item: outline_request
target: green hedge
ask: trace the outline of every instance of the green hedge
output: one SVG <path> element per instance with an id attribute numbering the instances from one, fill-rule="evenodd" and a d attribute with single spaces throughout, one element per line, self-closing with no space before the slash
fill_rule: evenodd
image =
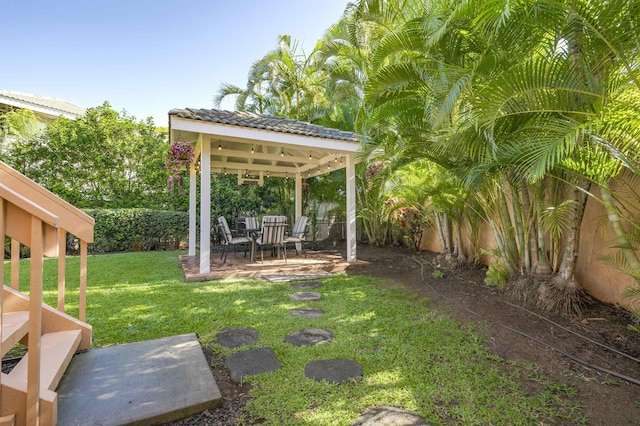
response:
<path id="1" fill-rule="evenodd" d="M 138 209 L 86 209 L 86 213 L 95 219 L 94 236 L 94 243 L 89 245 L 89 250 L 96 253 L 109 252 L 163 250 L 179 248 L 181 242 L 186 241 L 188 234 L 188 213 L 162 210 Z"/>

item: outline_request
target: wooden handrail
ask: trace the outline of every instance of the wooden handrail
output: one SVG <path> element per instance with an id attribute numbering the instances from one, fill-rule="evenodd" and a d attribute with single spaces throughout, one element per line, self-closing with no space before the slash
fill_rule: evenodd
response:
<path id="1" fill-rule="evenodd" d="M 87 259 L 87 244 L 93 241 L 94 219 L 35 183 L 0 161 L 0 236 L 4 242 L 5 235 L 11 237 L 11 287 L 15 290 L 19 290 L 19 263 L 21 242 L 32 251 L 29 274 L 29 294 L 28 365 L 26 389 L 26 425 L 38 425 L 43 414 L 40 408 L 40 402 L 43 397 L 40 387 L 41 339 L 42 332 L 48 327 L 49 322 L 43 324 L 43 264 L 44 256 L 58 256 L 58 296 L 57 309 L 64 312 L 65 299 L 66 237 L 68 231 L 80 240 L 79 320 L 86 321 Z M 2 323 L 1 318 L 4 289 L 0 296 L 0 331 Z M 90 346 L 91 335 L 84 338 L 86 348 Z M 4 260 L 0 268 L 0 277 L 4 277 Z"/>
<path id="2" fill-rule="evenodd" d="M 25 197 L 38 203 L 42 208 L 47 210 L 58 216 L 60 221 L 59 225 L 78 238 L 84 240 L 88 243 L 92 243 L 94 240 L 93 230 L 95 222 L 93 218 L 44 188 L 1 161 L 0 162 L 0 183 Z"/>

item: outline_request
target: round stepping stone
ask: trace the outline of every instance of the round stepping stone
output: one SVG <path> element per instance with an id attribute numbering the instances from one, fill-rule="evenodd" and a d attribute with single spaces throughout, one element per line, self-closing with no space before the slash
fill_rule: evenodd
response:
<path id="1" fill-rule="evenodd" d="M 325 315 L 325 312 L 322 310 L 314 308 L 297 308 L 289 311 L 290 315 L 295 317 L 308 318 L 313 319 Z"/>
<path id="2" fill-rule="evenodd" d="M 421 426 L 432 426 L 432 423 L 427 422 L 422 418 L 414 413 L 408 412 L 395 407 L 384 406 L 370 408 L 354 421 L 351 426 Z"/>
<path id="3" fill-rule="evenodd" d="M 347 381 L 353 381 L 362 378 L 362 366 L 358 363 L 349 359 L 342 358 L 312 361 L 308 363 L 305 368 L 305 376 L 319 381 L 325 380 L 332 383 L 341 383 Z"/>
<path id="4" fill-rule="evenodd" d="M 275 371 L 281 368 L 282 364 L 277 358 L 274 351 L 269 348 L 257 348 L 243 351 L 230 355 L 225 362 L 228 369 L 231 380 L 239 385 L 247 377 Z"/>
<path id="5" fill-rule="evenodd" d="M 310 281 L 312 282 L 303 282 L 293 283 L 291 284 L 293 288 L 302 289 L 310 289 L 317 288 L 321 287 L 322 284 L 319 282 Z"/>
<path id="6" fill-rule="evenodd" d="M 223 330 L 216 334 L 217 343 L 228 348 L 234 348 L 252 344 L 258 340 L 259 334 L 255 329 L 248 327 L 244 328 L 228 328 Z"/>
<path id="7" fill-rule="evenodd" d="M 292 344 L 296 346 L 313 346 L 319 344 L 328 342 L 333 339 L 333 334 L 327 330 L 319 328 L 309 328 L 290 333 L 284 338 L 284 342 Z"/>
<path id="8" fill-rule="evenodd" d="M 289 296 L 292 300 L 301 301 L 316 301 L 321 299 L 321 297 L 320 293 L 314 292 L 299 292 L 291 294 Z"/>

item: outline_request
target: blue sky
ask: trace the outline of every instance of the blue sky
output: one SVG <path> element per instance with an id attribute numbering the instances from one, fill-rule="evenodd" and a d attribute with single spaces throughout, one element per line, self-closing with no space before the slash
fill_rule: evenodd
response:
<path id="1" fill-rule="evenodd" d="M 288 33 L 309 52 L 328 27 L 339 19 L 349 0 L 202 0 L 198 1 L 164 0 L 13 0 L 3 2 L 0 12 L 0 39 L 3 43 L 0 58 L 0 88 L 61 99 L 87 107 L 99 106 L 106 100 L 118 111 L 123 109 L 140 119 L 151 116 L 158 126 L 167 126 L 167 113 L 171 108 L 213 108 L 212 98 L 222 82 L 244 86 L 250 65 L 276 46 L 277 36 Z M 222 104 L 229 110 L 232 104 Z"/>

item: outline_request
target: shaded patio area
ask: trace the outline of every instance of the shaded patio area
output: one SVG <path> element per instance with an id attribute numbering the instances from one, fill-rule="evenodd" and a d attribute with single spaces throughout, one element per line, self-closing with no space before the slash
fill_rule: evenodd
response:
<path id="1" fill-rule="evenodd" d="M 212 252 L 210 257 L 211 267 L 209 273 L 200 273 L 200 255 L 181 255 L 179 260 L 187 281 L 202 281 L 247 278 L 262 278 L 277 281 L 279 276 L 294 276 L 300 279 L 315 279 L 332 274 L 343 273 L 348 269 L 369 264 L 365 261 L 347 262 L 338 250 L 313 250 L 309 249 L 305 251 L 307 256 L 296 256 L 294 250 L 289 250 L 286 262 L 282 258 L 273 257 L 265 252 L 264 263 L 260 259 L 259 253 L 256 262 L 250 262 L 249 252 L 245 258 L 242 250 L 230 252 L 224 264 L 220 258 L 220 252 Z"/>

